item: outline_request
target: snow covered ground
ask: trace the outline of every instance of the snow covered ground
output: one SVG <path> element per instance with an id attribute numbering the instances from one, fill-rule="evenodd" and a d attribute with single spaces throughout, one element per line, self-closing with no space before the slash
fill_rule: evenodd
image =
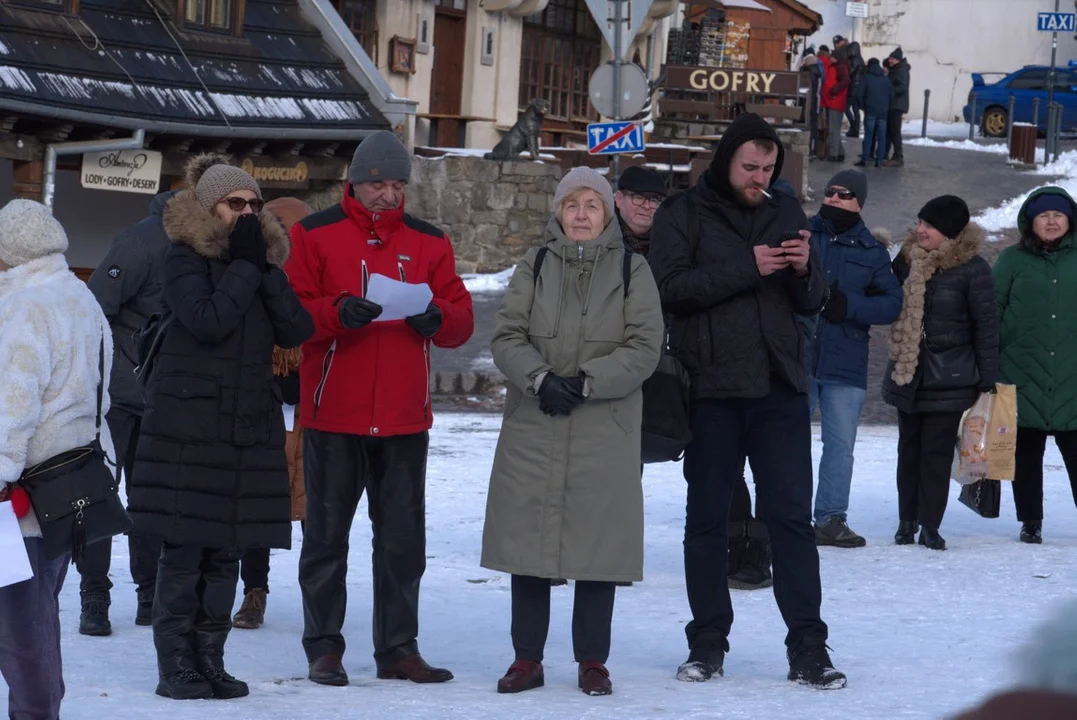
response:
<path id="1" fill-rule="evenodd" d="M 928 138 L 968 138 L 968 123 L 944 122 L 928 120 L 927 134 Z M 902 124 L 902 135 L 920 137 L 922 130 L 922 118 L 908 119 Z"/>
<path id="2" fill-rule="evenodd" d="M 1067 150 L 1059 155 L 1057 160 L 1047 165 L 1040 165 L 1031 173 L 1041 175 L 1056 177 L 1042 186 L 1053 185 L 1061 187 L 1072 195 L 1077 196 L 1077 150 Z M 988 233 L 994 233 L 1017 226 L 1017 218 L 1021 207 L 1034 189 L 1008 201 L 999 206 L 989 209 L 974 218 Z"/>
<path id="3" fill-rule="evenodd" d="M 971 141 L 966 138 L 962 139 L 939 140 L 930 137 L 922 138 L 918 136 L 905 140 L 903 144 L 924 147 L 955 149 L 1002 155 L 1007 155 L 1009 151 L 1005 143 L 990 143 Z"/>
<path id="4" fill-rule="evenodd" d="M 878 720 L 941 718 L 1008 684 L 1013 652 L 1033 626 L 1077 586 L 1077 518 L 1058 452 L 1050 445 L 1046 461 L 1046 519 L 1043 546 L 1020 545 L 1008 488 L 1001 520 L 982 520 L 956 501 L 956 484 L 942 532 L 951 546 L 947 553 L 891 544 L 897 520 L 894 481 L 896 429 L 864 428 L 860 433 L 850 519 L 870 544 L 862 550 L 821 549 L 825 617 L 836 664 L 850 675 L 847 690 L 819 693 L 785 681 L 784 628 L 771 591 L 733 592 L 737 616 L 723 678 L 699 685 L 675 682 L 674 671 L 687 654 L 682 627 L 689 617 L 682 572 L 682 538 L 685 488 L 680 465 L 648 466 L 646 473 L 646 581 L 618 591 L 610 669 L 615 688 L 613 697 L 589 698 L 578 692 L 570 640 L 571 587 L 555 589 L 545 688 L 514 696 L 497 695 L 494 684 L 512 660 L 509 632 L 509 584 L 505 576 L 478 567 L 488 476 L 500 418 L 481 415 L 441 415 L 432 434 L 427 500 L 429 566 L 423 583 L 421 649 L 429 660 L 452 668 L 457 679 L 439 687 L 375 679 L 371 655 L 369 527 L 362 507 L 353 528 L 346 666 L 353 684 L 343 689 L 309 684 L 301 646 L 302 612 L 296 581 L 300 538 L 296 524 L 295 549 L 273 553 L 266 626 L 256 631 L 234 630 L 226 647 L 228 668 L 251 685 L 251 697 L 230 701 L 171 701 L 154 696 L 156 672 L 151 629 L 134 627 L 134 591 L 129 578 L 125 543 L 114 543 L 113 635 L 107 639 L 78 636 L 78 577 L 72 567 L 61 599 L 66 685 L 65 720 L 140 719 L 165 714 L 172 720 L 318 717 L 327 720 L 398 717 L 555 719 L 576 718 L 704 718 L 797 720 L 826 717 Z M 7 695 L 0 680 L 0 708 Z"/>
<path id="5" fill-rule="evenodd" d="M 501 293 L 506 289 L 515 269 L 515 265 L 503 271 L 497 273 L 481 274 L 466 274 L 462 275 L 462 279 L 468 291 L 473 294 L 480 293 Z"/>

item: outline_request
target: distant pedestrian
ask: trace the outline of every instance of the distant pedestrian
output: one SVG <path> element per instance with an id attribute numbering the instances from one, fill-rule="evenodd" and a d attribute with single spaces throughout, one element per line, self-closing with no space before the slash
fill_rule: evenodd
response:
<path id="1" fill-rule="evenodd" d="M 836 35 L 833 39 L 835 48 L 842 48 L 846 53 L 849 69 L 850 81 L 848 99 L 845 115 L 851 125 L 846 137 L 855 138 L 859 137 L 861 125 L 861 112 L 863 105 L 859 99 L 859 88 L 865 73 L 865 64 L 859 43 L 849 41 L 841 35 Z"/>
<path id="2" fill-rule="evenodd" d="M 866 73 L 861 81 L 858 91 L 859 104 L 864 110 L 864 134 L 862 146 L 862 157 L 855 165 L 863 168 L 871 161 L 873 148 L 875 149 L 874 166 L 878 168 L 885 159 L 885 153 L 889 113 L 895 98 L 895 90 L 893 85 L 883 72 L 880 62 L 877 58 L 872 58 L 868 61 Z"/>
<path id="3" fill-rule="evenodd" d="M 830 63 L 828 64 L 822 92 L 822 107 L 826 109 L 827 121 L 827 160 L 833 162 L 843 162 L 845 157 L 841 129 L 845 111 L 847 106 L 850 81 L 847 55 L 844 49 L 834 50 Z"/>
<path id="4" fill-rule="evenodd" d="M 910 108 L 910 67 L 900 47 L 893 51 L 887 59 L 888 69 L 887 75 L 894 88 L 894 98 L 891 104 L 887 126 L 887 155 L 890 159 L 885 163 L 889 167 L 903 167 L 902 128 L 903 118 Z"/>
<path id="5" fill-rule="evenodd" d="M 931 200 L 919 211 L 919 225 L 906 239 L 893 264 L 895 274 L 903 286 L 903 309 L 891 329 L 889 361 L 883 383 L 883 399 L 898 410 L 897 485 L 900 523 L 894 539 L 897 545 L 912 544 L 919 529 L 919 544 L 934 550 L 946 550 L 946 542 L 939 533 L 949 494 L 951 467 L 962 413 L 973 405 L 981 392 L 993 389 L 998 369 L 998 323 L 995 306 L 995 288 L 989 263 L 978 254 L 986 237 L 982 228 L 971 222 L 967 205 L 960 197 L 942 196 Z"/>

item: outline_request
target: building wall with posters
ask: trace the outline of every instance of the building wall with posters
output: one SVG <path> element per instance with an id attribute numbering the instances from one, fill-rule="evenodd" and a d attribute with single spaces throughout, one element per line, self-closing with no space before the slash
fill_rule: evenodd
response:
<path id="1" fill-rule="evenodd" d="M 863 57 L 885 57 L 896 47 L 901 46 L 911 68 L 910 118 L 922 118 L 924 90 L 931 89 L 929 108 L 930 119 L 950 122 L 960 117 L 972 86 L 971 73 L 1008 73 L 1030 64 L 1048 65 L 1051 57 L 1051 33 L 1036 31 L 1036 13 L 1055 9 L 1052 2 L 1016 2 L 1006 0 L 867 0 L 869 18 L 855 21 L 845 15 L 846 0 L 804 0 L 809 5 L 824 16 L 824 27 L 808 40 L 817 46 L 821 44 L 831 45 L 833 36 L 839 34 L 861 43 Z M 1077 42 L 1071 34 L 1059 33 L 1056 64 L 1063 66 L 1077 55 Z M 1074 12 L 1074 2 L 1060 2 L 1061 11 Z M 986 78 L 989 83 L 1000 78 L 995 76 Z"/>
<path id="2" fill-rule="evenodd" d="M 551 105 L 544 123 L 544 144 L 585 143 L 585 124 L 599 120 L 588 99 L 588 82 L 592 71 L 613 56 L 584 0 L 335 0 L 338 11 L 349 23 L 395 93 L 418 102 L 415 145 L 492 149 L 534 97 L 545 98 Z M 670 15 L 676 10 L 679 0 L 655 0 L 629 55 L 655 75 L 664 60 Z M 405 58 L 414 58 L 410 63 L 397 62 Z"/>

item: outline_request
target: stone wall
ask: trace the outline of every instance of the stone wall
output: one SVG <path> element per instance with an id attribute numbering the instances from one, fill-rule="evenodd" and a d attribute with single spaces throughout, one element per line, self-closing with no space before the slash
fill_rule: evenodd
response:
<path id="1" fill-rule="evenodd" d="M 407 211 L 445 230 L 453 240 L 459 272 L 496 272 L 511 266 L 531 246 L 540 244 L 545 227 L 552 213 L 553 196 L 563 172 L 559 165 L 527 161 L 491 161 L 475 157 L 446 156 L 441 158 L 414 157 L 412 179 L 407 196 Z"/>

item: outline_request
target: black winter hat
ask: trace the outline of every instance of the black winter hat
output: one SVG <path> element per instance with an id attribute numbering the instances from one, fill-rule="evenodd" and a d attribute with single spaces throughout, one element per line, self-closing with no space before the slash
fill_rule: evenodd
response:
<path id="1" fill-rule="evenodd" d="M 904 56 L 902 48 L 899 47 L 890 53 L 889 58 L 899 61 L 903 60 Z"/>
<path id="2" fill-rule="evenodd" d="M 933 199 L 923 206 L 918 215 L 919 218 L 936 229 L 947 238 L 956 238 L 966 227 L 970 221 L 970 214 L 967 204 L 961 198 L 951 195 L 944 195 Z"/>
<path id="3" fill-rule="evenodd" d="M 665 183 L 659 173 L 652 169 L 640 166 L 630 166 L 621 175 L 619 179 L 617 189 L 621 191 L 633 192 L 639 194 L 654 194 L 665 198 L 668 193 Z"/>
<path id="4" fill-rule="evenodd" d="M 753 140 L 770 140 L 777 145 L 777 156 L 771 180 L 772 185 L 780 176 L 784 160 L 784 149 L 780 139 L 773 127 L 758 115 L 753 113 L 743 113 L 732 122 L 723 134 L 704 179 L 709 186 L 720 193 L 729 193 L 732 189 L 729 183 L 729 169 L 733 156 L 742 145 Z"/>

